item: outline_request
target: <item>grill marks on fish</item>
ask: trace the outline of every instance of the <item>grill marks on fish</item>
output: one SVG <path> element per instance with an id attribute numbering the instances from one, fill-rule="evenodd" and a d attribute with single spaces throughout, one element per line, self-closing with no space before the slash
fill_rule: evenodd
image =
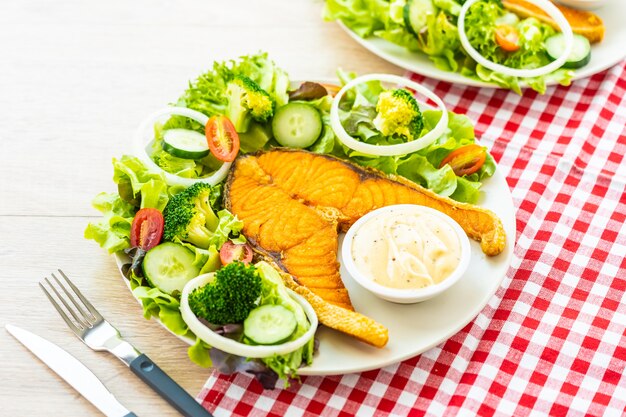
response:
<path id="1" fill-rule="evenodd" d="M 251 159 L 240 159 L 237 164 L 247 174 L 230 182 L 228 191 L 230 210 L 244 221 L 244 234 L 250 237 L 254 244 L 267 252 L 280 254 L 280 257 L 272 256 L 277 264 L 284 270 L 295 276 L 300 284 L 306 286 L 323 298 L 345 308 L 353 309 L 348 294 L 339 275 L 339 265 L 336 259 L 337 247 L 337 227 L 329 222 L 314 208 L 301 203 L 297 198 L 276 185 L 277 178 L 272 175 L 271 180 Z"/>

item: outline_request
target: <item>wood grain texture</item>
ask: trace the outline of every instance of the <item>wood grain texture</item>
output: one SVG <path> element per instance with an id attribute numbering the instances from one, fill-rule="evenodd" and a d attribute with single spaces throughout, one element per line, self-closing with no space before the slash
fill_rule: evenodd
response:
<path id="1" fill-rule="evenodd" d="M 91 241 L 83 239 L 83 231 L 88 221 L 98 215 L 89 202 L 100 191 L 113 191 L 111 159 L 129 151 L 132 132 L 145 115 L 176 99 L 189 81 L 211 66 L 211 62 L 264 50 L 295 79 L 332 77 L 337 67 L 363 72 L 402 72 L 355 44 L 335 23 L 320 20 L 321 1 L 305 0 L 228 1 L 206 0 L 166 1 L 21 0 L 0 2 L 0 191 L 0 281 L 4 287 L 0 297 L 0 326 L 10 323 L 29 329 L 68 350 L 96 373 L 121 402 L 141 416 L 174 416 L 179 415 L 111 355 L 91 351 L 68 330 L 36 285 L 39 280 L 61 267 L 126 338 L 155 361 L 190 393 L 196 396 L 210 372 L 194 365 L 187 359 L 186 346 L 153 321 L 145 320 L 118 272 L 113 259 Z M 10 336 L 4 329 L 0 329 L 0 415 L 71 416 L 98 415 L 98 411 Z"/>

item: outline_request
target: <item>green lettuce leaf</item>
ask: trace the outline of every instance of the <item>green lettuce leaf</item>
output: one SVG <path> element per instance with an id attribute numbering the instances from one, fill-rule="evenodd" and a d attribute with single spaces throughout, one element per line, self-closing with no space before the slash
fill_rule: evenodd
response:
<path id="1" fill-rule="evenodd" d="M 94 207 L 103 213 L 103 217 L 88 224 L 84 232 L 85 238 L 94 240 L 109 253 L 113 253 L 126 248 L 129 246 L 130 229 L 135 212 L 135 207 L 124 200 L 116 193 L 100 193 L 94 199 L 92 203 Z"/>
<path id="2" fill-rule="evenodd" d="M 384 0 L 326 0 L 323 12 L 323 18 L 328 21 L 333 20 L 340 20 L 353 31 L 363 38 L 371 35 L 377 30 L 384 29 L 389 15 L 390 3 Z"/>
<path id="3" fill-rule="evenodd" d="M 451 168 L 447 165 L 439 169 L 432 165 L 427 158 L 417 153 L 413 153 L 398 166 L 397 173 L 402 176 L 433 191 L 438 194 L 444 196 L 451 196 L 455 191 L 458 185 L 456 176 Z"/>
<path id="4" fill-rule="evenodd" d="M 458 176 L 455 191 L 449 196 L 454 199 L 461 201 L 476 202 L 479 197 L 479 189 L 481 185 L 479 182 L 474 182 L 467 179 L 463 177 L 459 177 Z"/>
<path id="5" fill-rule="evenodd" d="M 418 41 L 416 37 L 411 33 L 407 31 L 405 27 L 400 25 L 391 25 L 390 27 L 384 30 L 379 30 L 374 32 L 374 35 L 395 44 L 406 48 L 410 51 L 416 52 L 420 50 L 420 46 Z"/>
<path id="6" fill-rule="evenodd" d="M 147 153 L 154 163 L 165 171 L 183 178 L 189 178 L 196 179 L 208 176 L 220 168 L 223 163 L 216 159 L 212 154 L 200 159 L 187 159 L 174 156 L 163 149 L 163 136 L 166 129 L 165 126 L 171 122 L 167 122 L 165 125 L 155 124 L 154 129 L 154 138 L 146 148 Z M 204 126 L 198 125 L 198 131 L 204 135 Z M 189 127 L 182 127 L 181 128 L 186 129 Z M 171 126 L 168 128 L 175 128 Z"/>
<path id="7" fill-rule="evenodd" d="M 162 173 L 156 173 L 148 168 L 136 157 L 127 155 L 123 155 L 119 160 L 113 159 L 114 174 L 113 179 L 116 184 L 130 183 L 134 197 L 141 197 L 141 208 L 148 207 L 154 208 L 162 210 L 169 200 L 169 196 L 167 184 Z"/>
<path id="8" fill-rule="evenodd" d="M 216 271 L 222 266 L 219 255 L 219 252 L 216 246 L 211 246 L 207 249 L 199 248 L 189 243 L 176 239 L 176 242 L 184 246 L 195 254 L 195 258 L 192 264 L 200 269 L 200 275 Z"/>
<path id="9" fill-rule="evenodd" d="M 191 361 L 202 367 L 207 368 L 213 366 L 212 361 L 209 352 L 211 346 L 199 338 L 196 338 L 196 342 L 188 348 L 188 355 Z"/>
<path id="10" fill-rule="evenodd" d="M 262 261 L 255 265 L 262 279 L 262 290 L 259 305 L 271 304 L 280 305 L 288 309 L 295 315 L 297 324 L 296 329 L 289 340 L 294 340 L 300 337 L 310 328 L 310 324 L 306 315 L 301 305 L 296 302 L 289 294 L 286 289 L 280 274 L 270 265 Z M 302 366 L 311 364 L 313 359 L 314 345 L 314 338 L 311 338 L 304 346 L 293 352 L 283 355 L 276 355 L 262 360 L 269 368 L 276 372 L 281 379 L 285 379 L 297 377 L 297 369 Z"/>
<path id="11" fill-rule="evenodd" d="M 132 289 L 133 295 L 142 302 L 144 317 L 148 319 L 153 316 L 158 317 L 166 327 L 174 333 L 181 336 L 192 336 L 193 334 L 183 320 L 179 310 L 180 306 L 179 300 L 175 297 L 163 292 L 157 288 L 142 285 L 138 285 Z"/>
<path id="12" fill-rule="evenodd" d="M 101 218 L 88 224 L 84 233 L 85 238 L 94 240 L 111 254 L 129 247 L 130 235 L 130 229 L 134 215 L 139 208 L 149 207 L 163 210 L 172 194 L 162 174 L 152 172 L 136 157 L 125 155 L 118 160 L 113 158 L 114 173 L 112 178 L 120 190 L 128 190 L 128 195 L 123 198 L 119 193 L 99 193 L 91 204 L 103 214 Z"/>
<path id="13" fill-rule="evenodd" d="M 459 67 L 457 60 L 461 60 L 465 56 L 461 47 L 457 26 L 448 19 L 448 15 L 441 10 L 437 15 L 429 15 L 427 18 L 427 30 L 420 32 L 418 37 L 420 50 L 426 53 L 436 66 L 440 69 L 447 71 L 457 71 Z"/>
<path id="14" fill-rule="evenodd" d="M 339 141 L 330 127 L 329 117 L 330 97 L 325 101 L 321 99 L 312 103 L 321 113 L 325 125 L 322 136 L 308 149 L 314 152 L 329 154 L 348 160 L 359 165 L 376 169 L 388 174 L 400 175 L 443 196 L 448 196 L 458 201 L 474 203 L 480 198 L 480 181 L 492 175 L 495 170 L 495 162 L 489 154 L 483 167 L 475 174 L 465 177 L 457 177 L 448 165 L 440 167 L 442 160 L 452 151 L 466 145 L 475 143 L 474 126 L 468 117 L 450 112 L 447 131 L 429 146 L 417 152 L 398 156 L 378 156 L 361 153 L 348 148 Z M 378 96 L 383 89 L 379 81 L 365 84 L 346 93 L 346 99 L 341 103 L 339 113 L 340 119 L 347 133 L 363 142 L 376 145 L 385 145 L 401 143 L 402 139 L 397 137 L 385 137 L 377 130 L 372 121 L 376 115 L 375 104 Z M 435 110 L 422 110 L 424 125 L 421 136 L 434 129 L 441 117 L 441 111 Z M 352 73 L 340 71 L 338 76 L 344 84 L 357 76 Z"/>
<path id="15" fill-rule="evenodd" d="M 189 83 L 188 88 L 178 100 L 176 106 L 194 109 L 208 116 L 225 114 L 228 101 L 226 94 L 227 85 L 234 75 L 243 75 L 252 79 L 274 99 L 279 107 L 288 102 L 289 79 L 287 73 L 276 65 L 273 61 L 269 59 L 267 53 L 259 53 L 254 55 L 242 56 L 235 60 L 214 63 L 212 69 L 199 76 L 195 81 Z M 174 116 L 164 125 L 164 129 L 177 128 L 184 128 L 198 130 L 202 133 L 204 127 L 184 117 Z"/>
<path id="16" fill-rule="evenodd" d="M 224 243 L 228 240 L 231 233 L 241 236 L 234 243 L 244 243 L 240 240 L 245 238 L 240 233 L 243 227 L 243 222 L 227 210 L 223 209 L 217 213 L 219 220 L 218 225 L 209 241 L 209 245 L 220 249 Z"/>
<path id="17" fill-rule="evenodd" d="M 458 16 L 460 14 L 461 6 L 458 1 L 452 0 L 433 0 L 434 5 L 439 8 L 443 10 L 450 15 L 454 16 Z"/>

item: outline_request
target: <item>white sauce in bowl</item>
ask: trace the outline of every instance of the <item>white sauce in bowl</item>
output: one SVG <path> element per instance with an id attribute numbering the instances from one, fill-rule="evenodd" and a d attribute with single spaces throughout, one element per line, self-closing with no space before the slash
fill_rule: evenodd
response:
<path id="1" fill-rule="evenodd" d="M 452 274 L 459 265 L 461 257 L 461 243 L 455 230 L 439 217 L 427 212 L 415 210 L 410 211 L 406 210 L 396 211 L 391 210 L 369 219 L 358 228 L 352 240 L 351 256 L 358 270 L 367 278 L 385 287 L 401 289 L 419 289 L 440 283 Z"/>

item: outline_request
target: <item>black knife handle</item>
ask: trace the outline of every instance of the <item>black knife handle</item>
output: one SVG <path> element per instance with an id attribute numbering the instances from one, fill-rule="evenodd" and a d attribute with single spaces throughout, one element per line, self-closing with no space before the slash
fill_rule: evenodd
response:
<path id="1" fill-rule="evenodd" d="M 213 417 L 209 412 L 163 371 L 150 359 L 144 354 L 142 354 L 130 363 L 130 369 L 141 379 L 162 397 L 178 411 L 186 417 Z M 129 416 L 133 416 L 132 412 Z"/>
<path id="2" fill-rule="evenodd" d="M 122 417 L 137 417 L 135 413 L 131 412 L 129 413 Z"/>

